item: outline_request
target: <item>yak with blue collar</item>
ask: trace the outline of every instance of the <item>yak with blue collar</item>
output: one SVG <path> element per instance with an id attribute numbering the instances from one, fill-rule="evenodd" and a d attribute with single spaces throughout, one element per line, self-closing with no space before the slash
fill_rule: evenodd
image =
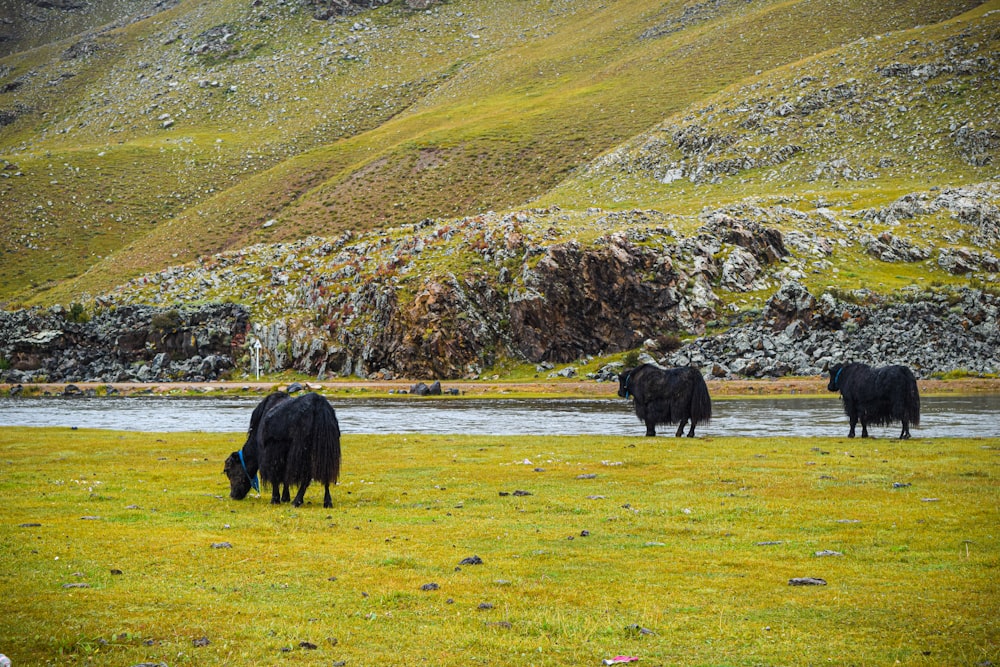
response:
<path id="1" fill-rule="evenodd" d="M 711 401 L 705 380 L 697 369 L 690 367 L 666 369 L 647 363 L 619 374 L 619 396 L 623 398 L 633 398 L 636 415 L 646 426 L 646 436 L 656 436 L 655 427 L 659 424 L 679 424 L 675 436 L 682 436 L 687 422 L 691 424 L 687 436 L 694 437 L 696 425 L 701 422 L 709 422 L 712 414 Z"/>
<path id="2" fill-rule="evenodd" d="M 886 425 L 897 421 L 903 423 L 899 439 L 911 438 L 909 427 L 920 423 L 920 401 L 916 380 L 911 370 L 906 366 L 896 365 L 874 368 L 862 363 L 835 364 L 827 369 L 830 374 L 829 391 L 840 392 L 845 412 L 850 421 L 849 439 L 855 437 L 856 424 L 860 421 L 862 428 L 861 438 L 868 438 L 868 425 Z"/>
<path id="3" fill-rule="evenodd" d="M 306 489 L 313 480 L 323 484 L 325 489 L 324 507 L 333 507 L 329 486 L 336 483 L 339 477 L 341 459 L 339 426 L 334 409 L 325 398 L 315 393 L 308 393 L 294 398 L 284 392 L 273 392 L 257 405 L 252 414 L 246 442 L 241 450 L 232 453 L 225 462 L 224 471 L 230 482 L 231 490 L 230 497 L 237 500 L 244 499 L 251 489 L 260 490 L 257 478 L 258 471 L 263 482 L 272 486 L 272 504 L 290 501 L 289 485 L 298 485 L 298 490 L 292 504 L 297 507 L 302 505 Z M 279 494 L 279 486 L 283 486 L 283 492 Z"/>

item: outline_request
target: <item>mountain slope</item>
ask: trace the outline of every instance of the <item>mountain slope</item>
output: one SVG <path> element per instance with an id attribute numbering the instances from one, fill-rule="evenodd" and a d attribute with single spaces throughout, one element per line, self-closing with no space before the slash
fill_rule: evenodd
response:
<path id="1" fill-rule="evenodd" d="M 316 21 L 300 4 L 189 0 L 145 18 L 10 55 L 0 63 L 0 152 L 5 166 L 0 184 L 0 214 L 5 222 L 0 243 L 0 300 L 66 303 L 102 291 L 143 272 L 259 241 L 293 239 L 522 206 L 537 198 L 575 207 L 675 206 L 684 211 L 762 189 L 707 189 L 690 194 L 639 180 L 623 193 L 596 172 L 545 194 L 596 156 L 716 93 L 829 49 L 892 31 L 939 23 L 978 5 L 974 2 L 903 1 L 878 4 L 816 0 L 744 2 L 455 2 L 416 12 L 401 3 L 328 21 Z M 935 174 L 926 184 L 982 180 L 983 170 Z M 807 168 L 780 183 L 787 188 L 810 182 Z"/>

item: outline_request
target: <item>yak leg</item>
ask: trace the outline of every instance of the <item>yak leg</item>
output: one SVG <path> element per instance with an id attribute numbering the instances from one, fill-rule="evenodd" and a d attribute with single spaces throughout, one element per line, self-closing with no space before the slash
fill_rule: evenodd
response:
<path id="1" fill-rule="evenodd" d="M 696 422 L 692 419 L 690 428 L 688 432 L 687 437 L 694 437 L 695 435 L 695 428 Z"/>
<path id="2" fill-rule="evenodd" d="M 645 435 L 648 437 L 653 437 L 656 435 L 655 428 L 655 421 L 651 420 L 646 420 L 646 431 Z"/>
<path id="3" fill-rule="evenodd" d="M 279 492 L 280 486 L 278 482 L 274 482 L 272 485 L 272 493 L 271 504 L 280 504 L 281 501 Z"/>
<path id="4" fill-rule="evenodd" d="M 325 490 L 324 497 L 324 508 L 330 508 L 333 506 L 331 494 L 329 488 L 329 483 L 324 485 Z"/>
<path id="5" fill-rule="evenodd" d="M 292 503 L 294 507 L 300 507 L 303 503 L 304 495 L 306 490 L 309 485 L 309 481 L 306 481 L 300 486 L 296 495 Z"/>
<path id="6" fill-rule="evenodd" d="M 901 433 L 899 437 L 901 439 L 910 439 L 911 436 L 909 430 L 909 425 L 907 421 L 903 419 L 902 424 L 902 429 Z"/>
<path id="7" fill-rule="evenodd" d="M 866 438 L 870 437 L 867 428 L 867 420 L 863 419 L 861 420 L 862 428 L 862 433 L 861 437 Z"/>
<path id="8" fill-rule="evenodd" d="M 679 423 L 678 428 L 675 434 L 675 437 L 682 437 L 684 430 L 685 425 L 686 427 L 687 420 L 681 420 Z"/>
<path id="9" fill-rule="evenodd" d="M 281 501 L 286 503 L 290 501 L 290 497 L 289 486 L 287 482 L 283 485 L 283 492 L 281 497 Z"/>
<path id="10" fill-rule="evenodd" d="M 854 438 L 856 434 L 855 435 L 855 430 L 858 420 L 857 416 L 850 416 L 850 428 L 848 438 Z"/>

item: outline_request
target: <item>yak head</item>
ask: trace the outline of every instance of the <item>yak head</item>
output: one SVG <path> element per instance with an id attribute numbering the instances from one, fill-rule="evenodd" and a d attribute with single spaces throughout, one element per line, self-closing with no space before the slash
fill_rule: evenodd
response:
<path id="1" fill-rule="evenodd" d="M 226 460 L 224 466 L 224 474 L 228 477 L 230 484 L 230 497 L 235 500 L 241 500 L 245 498 L 249 492 L 254 486 L 255 477 L 251 478 L 249 471 L 245 468 L 240 458 L 240 451 L 235 451 Z"/>
<path id="2" fill-rule="evenodd" d="M 828 391 L 835 392 L 840 390 L 839 379 L 840 381 L 840 375 L 844 365 L 839 363 L 832 365 L 827 364 L 823 370 L 829 373 L 830 377 L 830 380 L 827 387 Z"/>
<path id="3" fill-rule="evenodd" d="M 631 369 L 629 370 L 624 370 L 618 375 L 619 383 L 619 387 L 617 395 L 622 398 L 628 398 L 632 395 L 631 392 L 630 382 L 632 373 L 635 369 Z"/>

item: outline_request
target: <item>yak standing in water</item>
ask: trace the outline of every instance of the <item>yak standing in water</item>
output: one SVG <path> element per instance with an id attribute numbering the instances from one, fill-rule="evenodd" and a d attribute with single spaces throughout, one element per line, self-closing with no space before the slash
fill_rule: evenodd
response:
<path id="1" fill-rule="evenodd" d="M 338 481 L 341 459 L 339 425 L 333 408 L 325 398 L 313 392 L 294 398 L 283 392 L 275 392 L 266 397 L 253 412 L 246 442 L 241 450 L 232 453 L 225 462 L 224 471 L 231 484 L 231 499 L 242 500 L 252 488 L 259 490 L 257 475 L 258 470 L 263 481 L 272 486 L 272 503 L 290 502 L 289 485 L 298 485 L 298 491 L 292 504 L 297 507 L 302 505 L 306 489 L 313 480 L 323 484 L 325 489 L 324 507 L 333 507 L 329 486 Z M 279 494 L 279 485 L 283 485 L 283 493 Z"/>
<path id="2" fill-rule="evenodd" d="M 697 369 L 689 367 L 666 369 L 647 363 L 630 370 L 624 371 L 619 375 L 620 385 L 618 395 L 623 398 L 633 397 L 636 416 L 646 424 L 646 436 L 655 436 L 655 425 L 679 423 L 675 436 L 681 437 L 689 419 L 691 424 L 687 437 L 694 437 L 696 425 L 701 422 L 709 422 L 711 417 L 711 400 L 705 380 Z"/>
<path id="3" fill-rule="evenodd" d="M 827 370 L 830 374 L 829 391 L 840 391 L 845 412 L 850 421 L 849 439 L 855 437 L 855 429 L 858 422 L 862 425 L 861 438 L 869 438 L 868 425 L 887 425 L 898 420 L 903 424 L 899 439 L 910 439 L 910 424 L 919 425 L 920 419 L 919 395 L 916 380 L 910 369 L 899 364 L 876 368 L 860 363 L 849 363 L 845 365 L 837 364 Z"/>

